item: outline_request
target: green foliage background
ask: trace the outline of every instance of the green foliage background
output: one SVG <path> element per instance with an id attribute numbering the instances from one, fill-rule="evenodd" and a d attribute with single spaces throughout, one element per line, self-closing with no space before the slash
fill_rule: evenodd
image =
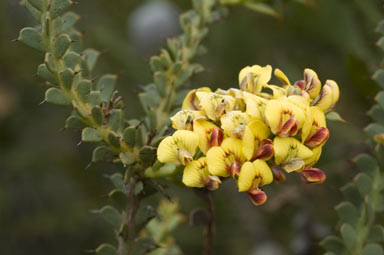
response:
<path id="1" fill-rule="evenodd" d="M 228 18 L 213 25 L 205 44 L 210 52 L 198 60 L 207 68 L 192 80 L 191 88 L 205 86 L 226 88 L 237 87 L 237 73 L 243 66 L 254 64 L 270 64 L 287 72 L 291 80 L 301 79 L 303 69 L 308 67 L 317 71 L 321 80 L 335 79 L 341 88 L 341 99 L 337 106 L 338 112 L 347 120 L 346 124 L 330 124 L 331 135 L 318 166 L 327 173 L 328 178 L 326 184 L 309 186 L 301 183 L 297 175 L 291 175 L 285 184 L 268 186 L 269 202 L 264 206 L 254 207 L 244 194 L 239 194 L 228 180 L 216 194 L 216 221 L 215 254 L 267 254 L 257 249 L 272 247 L 279 250 L 272 254 L 322 254 L 323 250 L 317 246 L 318 241 L 333 229 L 337 220 L 336 214 L 331 208 L 341 200 L 339 188 L 353 177 L 357 171 L 350 159 L 355 155 L 368 149 L 362 129 L 369 121 L 366 112 L 372 104 L 378 87 L 369 77 L 380 64 L 381 54 L 375 45 L 377 36 L 373 31 L 378 21 L 384 17 L 379 0 L 315 0 L 310 6 L 292 2 L 274 1 L 282 14 L 282 19 L 265 16 L 240 7 L 231 8 Z M 90 160 L 93 145 L 84 144 L 76 147 L 81 134 L 61 130 L 69 109 L 44 104 L 39 106 L 46 88 L 34 73 L 42 58 L 42 54 L 10 41 L 17 37 L 20 28 L 33 24 L 32 18 L 13 0 L 0 1 L 0 246 L 3 254 L 82 254 L 85 249 L 93 249 L 106 240 L 113 240 L 112 232 L 103 220 L 88 212 L 107 203 L 107 199 L 103 197 L 109 189 L 109 182 L 99 176 L 114 172 L 116 165 L 98 164 L 85 169 Z M 96 69 L 119 74 L 119 90 L 128 104 L 127 116 L 138 117 L 142 114 L 137 98 L 140 86 L 151 81 L 148 56 L 141 54 L 129 34 L 127 20 L 139 7 L 149 1 L 137 0 L 83 0 L 73 9 L 83 16 L 79 26 L 85 34 L 85 46 L 105 51 Z M 185 254 L 199 254 L 201 249 L 202 229 L 184 224 L 174 233 Z M 204 205 L 190 190 L 171 184 L 169 194 L 179 198 L 182 212 L 186 214 L 194 208 Z M 171 1 L 181 11 L 190 8 L 190 1 Z"/>

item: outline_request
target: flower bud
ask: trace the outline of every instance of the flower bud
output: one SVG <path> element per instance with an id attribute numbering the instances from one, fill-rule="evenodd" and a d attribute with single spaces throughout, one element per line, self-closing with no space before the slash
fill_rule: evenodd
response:
<path id="1" fill-rule="evenodd" d="M 304 80 L 301 80 L 297 81 L 293 84 L 302 90 L 306 89 L 305 88 L 306 83 L 305 82 Z"/>
<path id="2" fill-rule="evenodd" d="M 247 192 L 248 196 L 254 205 L 260 205 L 264 204 L 267 200 L 267 196 L 261 189 L 255 188 L 257 189 L 253 189 Z"/>
<path id="3" fill-rule="evenodd" d="M 276 165 L 273 165 L 269 168 L 271 168 L 273 176 L 274 181 L 279 184 L 280 183 L 284 182 L 286 180 L 286 176 L 283 170 L 280 166 Z"/>
<path id="4" fill-rule="evenodd" d="M 287 137 L 294 136 L 297 134 L 298 130 L 298 123 L 295 117 L 293 116 L 292 116 L 283 124 L 280 130 L 277 134 L 278 135 L 282 137 Z"/>
<path id="5" fill-rule="evenodd" d="M 330 134 L 328 128 L 324 127 L 320 127 L 322 128 L 317 129 L 317 131 L 311 136 L 306 140 L 304 144 L 308 147 L 312 149 L 318 146 L 320 146 L 324 144 L 328 139 Z"/>
<path id="6" fill-rule="evenodd" d="M 321 88 L 321 83 L 317 75 L 313 70 L 309 69 L 305 69 L 304 72 L 304 78 L 306 86 L 305 87 L 305 91 L 307 91 L 311 98 L 314 98 L 318 96 L 320 92 Z"/>
<path id="7" fill-rule="evenodd" d="M 317 168 L 307 168 L 309 169 L 305 169 L 299 173 L 301 178 L 304 183 L 311 184 L 318 184 L 322 183 L 326 180 L 326 176 L 324 172 Z"/>
<path id="8" fill-rule="evenodd" d="M 217 189 L 218 189 L 219 185 L 220 183 L 221 185 L 221 181 L 219 177 L 215 176 L 209 176 L 209 179 L 205 186 L 208 190 L 213 191 Z"/>

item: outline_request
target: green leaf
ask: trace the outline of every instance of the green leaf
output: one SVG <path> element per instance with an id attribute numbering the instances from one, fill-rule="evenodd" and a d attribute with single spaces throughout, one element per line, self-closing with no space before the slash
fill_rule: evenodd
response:
<path id="1" fill-rule="evenodd" d="M 159 95 L 155 86 L 156 85 L 150 84 L 144 87 L 145 92 L 139 93 L 139 99 L 144 110 L 148 113 L 150 110 L 150 108 L 156 109 L 154 108 L 158 107 Z"/>
<path id="2" fill-rule="evenodd" d="M 45 62 L 46 65 L 49 71 L 53 73 L 56 73 L 57 69 L 56 65 L 55 58 L 52 53 L 46 53 L 44 62 Z"/>
<path id="3" fill-rule="evenodd" d="M 136 133 L 137 131 L 135 127 L 128 127 L 124 130 L 123 135 L 123 139 L 128 146 L 133 147 L 135 146 L 136 138 Z"/>
<path id="4" fill-rule="evenodd" d="M 156 86 L 158 92 L 162 97 L 165 96 L 166 88 L 167 88 L 165 74 L 162 72 L 155 72 L 154 75 L 154 82 Z"/>
<path id="5" fill-rule="evenodd" d="M 280 17 L 279 13 L 274 9 L 268 5 L 263 3 L 257 3 L 250 1 L 246 1 L 246 2 L 242 4 L 249 9 L 250 9 L 259 13 L 275 17 Z"/>
<path id="6" fill-rule="evenodd" d="M 65 128 L 72 129 L 82 129 L 86 126 L 79 117 L 75 116 L 71 116 L 66 120 L 65 127 Z"/>
<path id="7" fill-rule="evenodd" d="M 382 49 L 383 51 L 384 49 L 384 37 L 381 37 L 376 43 L 376 45 Z"/>
<path id="8" fill-rule="evenodd" d="M 26 8 L 37 22 L 40 24 L 41 22 L 41 11 L 40 11 L 28 2 L 29 1 L 24 1 L 24 4 Z"/>
<path id="9" fill-rule="evenodd" d="M 91 91 L 88 96 L 88 102 L 93 106 L 97 106 L 101 104 L 102 103 L 100 91 Z"/>
<path id="10" fill-rule="evenodd" d="M 371 243 L 369 244 L 368 244 L 364 247 L 362 255 L 383 255 L 384 252 L 382 247 L 379 244 L 375 243 Z"/>
<path id="11" fill-rule="evenodd" d="M 141 182 L 137 182 L 135 186 L 135 192 L 134 190 L 135 195 L 136 195 L 140 194 L 143 190 L 144 187 L 143 182 L 139 181 Z"/>
<path id="12" fill-rule="evenodd" d="M 373 74 L 372 79 L 374 80 L 379 84 L 381 88 L 384 88 L 384 71 L 383 69 L 379 69 Z"/>
<path id="13" fill-rule="evenodd" d="M 71 69 L 67 68 L 67 69 L 60 73 L 61 80 L 63 85 L 66 89 L 71 89 L 74 78 L 74 73 Z"/>
<path id="14" fill-rule="evenodd" d="M 73 27 L 80 18 L 80 16 L 73 12 L 67 12 L 62 16 L 63 22 L 63 31 L 67 31 L 73 28 Z"/>
<path id="15" fill-rule="evenodd" d="M 114 174 L 109 177 L 114 186 L 118 189 L 123 190 L 124 188 L 124 182 L 122 174 L 118 173 L 116 173 Z"/>
<path id="16" fill-rule="evenodd" d="M 358 218 L 358 213 L 356 208 L 352 203 L 345 201 L 335 207 L 335 209 L 337 212 L 340 219 L 343 223 L 347 223 L 353 226 L 354 226 L 357 224 Z"/>
<path id="17" fill-rule="evenodd" d="M 109 102 L 111 99 L 114 89 L 117 78 L 117 76 L 116 75 L 106 74 L 101 77 L 96 84 L 96 90 L 100 90 L 101 92 L 101 100 L 107 102 Z"/>
<path id="18" fill-rule="evenodd" d="M 376 225 L 371 228 L 371 229 L 368 236 L 368 241 L 371 242 L 383 242 L 384 240 L 384 230 L 383 226 L 379 225 Z"/>
<path id="19" fill-rule="evenodd" d="M 345 248 L 343 243 L 341 239 L 340 238 L 336 236 L 330 235 L 325 238 L 320 242 L 320 246 L 326 250 L 336 254 L 342 254 L 345 252 Z"/>
<path id="20" fill-rule="evenodd" d="M 113 189 L 108 195 L 109 198 L 121 209 L 125 209 L 125 208 L 127 204 L 127 198 L 125 194 L 123 193 L 121 189 Z"/>
<path id="21" fill-rule="evenodd" d="M 384 111 L 379 105 L 375 105 L 369 110 L 368 114 L 374 121 L 381 125 L 384 125 Z"/>
<path id="22" fill-rule="evenodd" d="M 115 247 L 109 244 L 103 244 L 99 246 L 96 250 L 96 254 L 99 255 L 118 255 L 118 253 Z"/>
<path id="23" fill-rule="evenodd" d="M 138 228 L 139 229 L 144 228 L 147 223 L 157 215 L 156 211 L 151 205 L 148 205 L 139 207 L 138 212 L 135 217 L 135 222 Z"/>
<path id="24" fill-rule="evenodd" d="M 93 118 L 97 125 L 101 125 L 103 124 L 104 116 L 103 110 L 100 107 L 96 106 L 92 108 L 91 113 Z"/>
<path id="25" fill-rule="evenodd" d="M 64 14 L 65 11 L 72 5 L 72 1 L 70 0 L 54 0 L 53 4 L 51 5 L 50 14 L 52 19 L 54 19 L 59 16 L 63 14 Z"/>
<path id="26" fill-rule="evenodd" d="M 82 49 L 82 46 L 83 34 L 77 31 L 73 30 L 67 33 L 71 37 L 72 41 L 71 45 L 70 46 L 70 50 L 74 51 L 78 53 L 80 53 Z M 84 75 L 88 75 L 89 74 L 85 71 L 87 70 L 82 70 Z"/>
<path id="27" fill-rule="evenodd" d="M 46 91 L 45 96 L 45 100 L 46 102 L 58 105 L 70 105 L 71 103 L 67 98 L 62 92 L 62 91 L 56 88 L 50 88 Z"/>
<path id="28" fill-rule="evenodd" d="M 130 165 L 134 163 L 135 162 L 135 158 L 133 154 L 127 152 L 123 153 L 123 152 L 119 154 L 119 157 L 121 161 L 124 165 Z"/>
<path id="29" fill-rule="evenodd" d="M 153 147 L 149 146 L 144 146 L 140 149 L 139 154 L 140 159 L 144 164 L 148 165 L 152 165 L 153 163 L 156 159 L 156 153 L 157 149 Z"/>
<path id="30" fill-rule="evenodd" d="M 88 127 L 87 127 L 82 130 L 82 140 L 85 142 L 98 142 L 102 141 L 102 137 L 100 137 L 96 129 Z"/>
<path id="31" fill-rule="evenodd" d="M 359 191 L 363 197 L 367 196 L 370 193 L 372 185 L 372 178 L 367 175 L 368 174 L 363 173 L 359 173 L 354 179 L 355 184 L 356 184 Z"/>
<path id="32" fill-rule="evenodd" d="M 77 66 L 80 64 L 81 58 L 79 54 L 73 51 L 69 51 L 71 52 L 67 52 L 64 56 L 63 59 L 66 66 L 74 70 L 76 69 L 76 65 Z"/>
<path id="33" fill-rule="evenodd" d="M 376 123 L 372 123 L 370 124 L 363 130 L 372 138 L 376 135 L 383 133 L 384 133 L 384 126 L 381 125 Z"/>
<path id="34" fill-rule="evenodd" d="M 117 132 L 119 132 L 123 129 L 124 125 L 124 118 L 123 114 L 124 114 L 123 110 L 119 109 L 113 109 L 110 111 L 110 115 L 108 119 L 108 126 L 113 130 Z"/>
<path id="35" fill-rule="evenodd" d="M 87 101 L 89 93 L 90 93 L 92 85 L 91 81 L 87 80 L 82 80 L 81 82 L 77 84 L 77 93 L 79 97 L 82 101 Z"/>
<path id="36" fill-rule="evenodd" d="M 353 159 L 353 162 L 357 165 L 360 170 L 361 171 L 371 176 L 372 176 L 375 171 L 379 169 L 379 167 L 376 160 L 371 156 L 367 154 L 363 153 L 365 154 L 360 154 Z"/>
<path id="37" fill-rule="evenodd" d="M 384 91 L 380 91 L 376 96 L 375 99 L 383 110 L 384 108 Z"/>
<path id="38" fill-rule="evenodd" d="M 374 149 L 375 155 L 378 162 L 382 169 L 383 167 L 384 169 L 384 146 L 381 144 L 377 144 Z"/>
<path id="39" fill-rule="evenodd" d="M 32 6 L 40 11 L 42 11 L 43 5 L 43 0 L 27 0 Z"/>
<path id="40" fill-rule="evenodd" d="M 341 190 L 346 199 L 351 202 L 356 206 L 359 206 L 363 201 L 360 193 L 358 189 L 357 188 L 356 184 L 351 182 L 342 187 Z"/>
<path id="41" fill-rule="evenodd" d="M 39 64 L 37 72 L 38 76 L 47 81 L 53 84 L 58 84 L 56 77 L 49 71 L 45 64 Z"/>
<path id="42" fill-rule="evenodd" d="M 121 220 L 121 216 L 117 209 L 116 209 L 111 206 L 107 206 L 109 205 L 105 206 L 101 209 L 100 210 L 101 215 L 103 216 L 105 220 L 109 223 L 117 230 L 120 228 Z"/>
<path id="43" fill-rule="evenodd" d="M 54 45 L 53 54 L 54 52 L 55 57 L 60 58 L 65 54 L 69 47 L 72 41 L 70 37 L 66 34 L 62 34 L 56 38 Z"/>
<path id="44" fill-rule="evenodd" d="M 355 246 L 357 240 L 356 233 L 354 229 L 351 225 L 345 223 L 345 224 L 342 225 L 340 231 L 341 231 L 341 235 L 347 248 L 350 250 L 353 250 Z"/>
<path id="45" fill-rule="evenodd" d="M 144 238 L 139 238 L 139 239 L 135 241 L 132 254 L 135 255 L 143 255 L 157 248 L 158 246 L 151 238 L 143 237 Z"/>
<path id="46" fill-rule="evenodd" d="M 87 49 L 83 51 L 83 56 L 85 59 L 87 63 L 89 69 L 91 72 L 94 68 L 96 64 L 98 58 L 100 54 L 100 52 L 94 49 Z"/>
<path id="47" fill-rule="evenodd" d="M 44 47 L 42 38 L 41 33 L 34 28 L 29 27 L 25 27 L 27 28 L 24 28 L 20 31 L 18 40 L 22 42 L 30 47 L 40 51 L 44 51 Z"/>
<path id="48" fill-rule="evenodd" d="M 163 165 L 165 166 L 159 167 L 161 168 L 155 171 L 150 167 L 145 170 L 145 176 L 149 178 L 156 178 L 169 177 L 175 175 L 175 174 L 178 170 L 176 167 L 176 165 L 171 163 L 167 163 Z"/>
<path id="49" fill-rule="evenodd" d="M 338 114 L 340 113 L 334 112 L 330 112 L 326 114 L 326 119 L 332 121 L 343 122 L 347 122 Z"/>
<path id="50" fill-rule="evenodd" d="M 92 162 L 106 162 L 111 161 L 116 158 L 115 154 L 109 147 L 105 146 L 100 146 L 96 148 L 95 148 L 92 155 Z"/>
<path id="51" fill-rule="evenodd" d="M 121 147 L 120 146 L 120 138 L 111 132 L 111 133 L 108 134 L 108 139 L 111 145 L 112 145 L 117 148 Z"/>
<path id="52" fill-rule="evenodd" d="M 166 69 L 166 65 L 165 67 L 164 62 L 162 62 L 160 57 L 156 56 L 152 56 L 150 59 L 150 66 L 152 71 L 155 72 L 159 71 L 163 71 Z M 156 73 L 155 74 L 156 76 Z"/>

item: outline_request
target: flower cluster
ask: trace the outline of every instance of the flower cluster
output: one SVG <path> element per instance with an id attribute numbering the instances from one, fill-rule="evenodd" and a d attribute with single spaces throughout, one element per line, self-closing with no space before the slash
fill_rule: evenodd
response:
<path id="1" fill-rule="evenodd" d="M 240 89 L 218 90 L 214 92 L 205 87 L 190 91 L 183 102 L 182 109 L 171 118 L 173 127 L 177 130 L 173 135 L 165 138 L 160 144 L 157 151 L 157 157 L 160 162 L 185 165 L 182 182 L 188 187 L 204 187 L 210 190 L 214 190 L 218 188 L 222 178 L 231 177 L 236 180 L 239 192 L 247 192 L 252 202 L 256 205 L 263 204 L 267 198 L 261 187 L 274 181 L 279 183 L 285 180 L 285 173 L 298 172 L 302 180 L 307 183 L 321 183 L 325 181 L 326 175 L 319 169 L 313 167 L 320 157 L 323 146 L 329 137 L 329 131 L 326 126 L 325 114 L 333 108 L 339 97 L 339 89 L 337 83 L 332 80 L 328 80 L 322 85 L 316 73 L 310 69 L 304 69 L 304 78 L 292 84 L 284 73 L 278 69 L 274 69 L 274 75 L 282 82 L 282 86 L 269 84 L 272 74 L 272 66 L 263 67 L 255 65 L 243 68 L 239 74 L 239 83 Z"/>

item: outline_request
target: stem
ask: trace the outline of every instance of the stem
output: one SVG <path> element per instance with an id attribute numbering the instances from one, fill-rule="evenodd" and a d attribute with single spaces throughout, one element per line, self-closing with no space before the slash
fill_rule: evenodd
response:
<path id="1" fill-rule="evenodd" d="M 204 194 L 206 194 L 206 199 L 209 215 L 209 220 L 204 233 L 204 255 L 211 255 L 213 250 L 213 240 L 215 228 L 215 218 L 213 193 L 212 191 L 208 191 Z"/>

